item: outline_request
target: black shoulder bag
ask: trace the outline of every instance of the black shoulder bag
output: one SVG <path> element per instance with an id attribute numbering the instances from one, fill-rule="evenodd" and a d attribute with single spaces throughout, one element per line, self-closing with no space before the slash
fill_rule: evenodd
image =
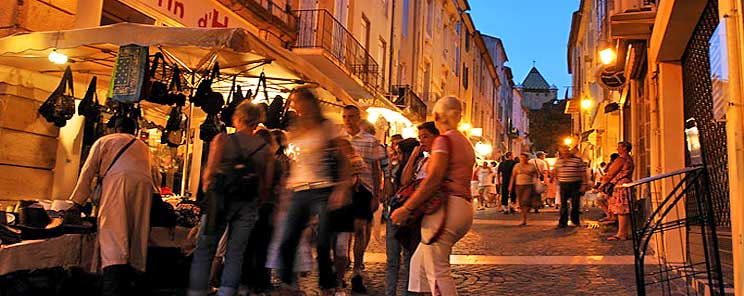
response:
<path id="1" fill-rule="evenodd" d="M 258 197 L 260 188 L 260 172 L 256 171 L 256 166 L 252 159 L 254 155 L 266 146 L 266 143 L 263 143 L 257 148 L 247 155 L 242 153 L 243 150 L 240 144 L 236 134 L 228 135 L 228 141 L 240 152 L 240 156 L 237 162 L 235 163 L 230 172 L 218 173 L 215 177 L 215 185 L 226 200 L 237 201 L 251 201 Z"/>
<path id="2" fill-rule="evenodd" d="M 58 127 L 64 127 L 67 120 L 71 119 L 75 112 L 74 92 L 73 85 L 73 79 L 71 69 L 68 64 L 65 70 L 61 81 L 55 90 L 39 108 L 38 111 L 48 122 L 53 123 Z"/>

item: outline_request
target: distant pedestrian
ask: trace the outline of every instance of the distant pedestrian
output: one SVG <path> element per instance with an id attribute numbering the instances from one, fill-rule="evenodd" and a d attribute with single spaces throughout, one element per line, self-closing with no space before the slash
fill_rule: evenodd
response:
<path id="1" fill-rule="evenodd" d="M 617 218 L 609 209 L 608 201 L 610 196 L 601 190 L 600 189 L 602 180 L 606 174 L 613 162 L 619 157 L 619 153 L 612 153 L 610 156 L 610 162 L 602 167 L 602 173 L 600 177 L 596 181 L 596 186 L 598 194 L 598 204 L 600 208 L 606 216 L 599 220 L 599 222 L 609 223 L 613 223 L 617 222 Z"/>
<path id="2" fill-rule="evenodd" d="M 539 173 L 537 167 L 529 163 L 529 153 L 521 153 L 519 159 L 519 163 L 514 166 L 509 186 L 509 191 L 515 191 L 520 208 L 521 220 L 520 226 L 527 226 L 527 217 L 530 209 L 538 207 L 540 203 L 539 196 L 535 194 L 535 183 L 539 181 L 538 177 Z"/>
<path id="3" fill-rule="evenodd" d="M 500 177 L 502 186 L 501 187 L 501 200 L 502 208 L 501 212 L 505 213 L 505 214 L 513 212 L 512 204 L 515 202 L 516 196 L 511 196 L 514 192 L 510 190 L 509 186 L 511 179 L 513 169 L 517 162 L 513 160 L 512 152 L 506 152 L 504 156 L 504 160 L 500 162 L 497 171 Z"/>
<path id="4" fill-rule="evenodd" d="M 588 179 L 586 165 L 582 159 L 570 152 L 569 148 L 565 146 L 560 146 L 560 157 L 556 162 L 554 170 L 555 176 L 560 188 L 559 194 L 560 198 L 560 215 L 558 228 L 563 228 L 567 226 L 569 218 L 568 203 L 570 199 L 571 206 L 570 217 L 571 222 L 576 226 L 580 226 L 580 201 L 582 184 L 588 183 Z"/>
<path id="5" fill-rule="evenodd" d="M 632 149 L 632 145 L 628 142 L 619 142 L 617 148 L 619 156 L 611 165 L 605 176 L 603 177 L 600 189 L 605 191 L 608 195 L 609 201 L 609 209 L 618 219 L 618 230 L 616 234 L 607 239 L 611 241 L 628 239 L 630 235 L 630 222 L 629 218 L 630 210 L 630 195 L 629 188 L 624 188 L 620 185 L 631 182 L 632 175 L 634 168 L 634 163 L 632 158 L 629 154 Z"/>
<path id="6" fill-rule="evenodd" d="M 476 169 L 474 174 L 478 182 L 478 197 L 479 203 L 478 210 L 484 210 L 488 201 L 495 190 L 493 184 L 492 169 L 489 167 L 487 162 L 483 162 L 481 166 Z"/>
<path id="7" fill-rule="evenodd" d="M 530 160 L 529 163 L 534 166 L 535 166 L 538 171 L 538 182 L 542 184 L 546 189 L 547 185 L 547 179 L 549 175 L 550 171 L 549 164 L 545 161 L 546 153 L 542 151 L 535 152 L 536 158 Z M 540 199 L 541 204 L 546 204 L 546 192 L 536 193 Z M 534 209 L 535 213 L 539 213 L 537 212 L 539 207 Z"/>

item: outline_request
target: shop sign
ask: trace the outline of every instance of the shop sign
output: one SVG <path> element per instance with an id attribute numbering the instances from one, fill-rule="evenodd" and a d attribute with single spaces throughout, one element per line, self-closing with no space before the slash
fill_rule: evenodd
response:
<path id="1" fill-rule="evenodd" d="M 239 27 L 246 28 L 254 27 L 222 4 L 209 0 L 123 0 L 123 2 L 139 9 L 143 8 L 154 11 L 171 19 L 186 27 L 215 28 Z"/>
<path id="2" fill-rule="evenodd" d="M 728 106 L 728 100 L 729 96 L 728 91 L 729 76 L 726 31 L 725 22 L 720 22 L 713 34 L 710 40 L 709 44 L 710 76 L 712 88 L 713 106 L 713 118 L 716 120 L 722 120 L 725 116 Z"/>
<path id="3" fill-rule="evenodd" d="M 597 73 L 597 80 L 600 85 L 605 89 L 610 90 L 621 90 L 625 86 L 627 79 L 623 69 L 619 69 L 613 65 L 614 66 L 603 66 Z"/>

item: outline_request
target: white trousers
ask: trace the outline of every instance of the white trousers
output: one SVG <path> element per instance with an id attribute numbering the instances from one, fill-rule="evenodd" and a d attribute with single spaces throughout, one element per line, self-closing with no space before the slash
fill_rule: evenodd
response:
<path id="1" fill-rule="evenodd" d="M 463 237 L 471 228 L 473 221 L 473 209 L 471 203 L 460 197 L 450 197 L 447 204 L 445 225 L 442 234 L 436 242 L 430 245 L 420 243 L 411 259 L 408 291 L 423 293 L 428 293 L 434 291 L 433 295 L 451 296 L 457 294 L 456 286 L 450 271 L 450 256 L 453 245 Z M 427 237 L 438 228 L 442 220 L 444 211 L 440 210 L 431 215 L 425 216 L 422 222 L 422 236 Z"/>

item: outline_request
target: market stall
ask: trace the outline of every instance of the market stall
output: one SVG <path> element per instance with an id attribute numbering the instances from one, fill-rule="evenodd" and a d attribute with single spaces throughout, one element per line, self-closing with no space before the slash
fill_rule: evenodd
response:
<path id="1" fill-rule="evenodd" d="M 92 104 L 103 114 L 98 120 L 103 123 L 116 116 L 135 116 L 140 122 L 140 139 L 149 144 L 160 177 L 161 192 L 173 198 L 172 207 L 178 211 L 179 201 L 192 199 L 199 187 L 200 173 L 210 138 L 204 135 L 204 125 L 217 118 L 242 89 L 240 95 L 255 102 L 271 105 L 279 98 L 285 108 L 287 95 L 296 87 L 315 86 L 330 115 L 339 116 L 341 106 L 356 103 L 344 90 L 311 65 L 287 50 L 266 43 L 241 28 L 221 29 L 176 28 L 123 23 L 108 26 L 64 31 L 38 32 L 0 38 L 0 82 L 15 87 L 14 96 L 30 91 L 34 97 L 38 91 L 47 97 L 69 72 L 69 84 L 74 87 L 74 105 L 80 107 L 82 97 L 97 97 L 98 102 Z M 40 199 L 65 199 L 72 190 L 85 154 L 86 132 L 90 132 L 89 118 L 76 114 L 62 120 L 52 121 L 35 112 L 43 103 L 37 98 L 33 103 L 21 106 L 3 98 L 0 92 L 0 109 L 5 110 L 16 108 L 33 109 L 36 117 L 32 120 L 19 121 L 23 126 L 42 125 L 56 141 L 57 158 L 50 161 L 52 177 L 41 181 L 53 182 L 51 193 Z M 3 245 L 0 249 L 0 261 L 7 272 L 56 266 L 88 266 L 90 241 L 95 241 L 95 234 L 65 234 L 46 239 Z M 143 75 L 143 83 L 161 83 L 166 86 L 168 95 L 182 94 L 186 101 L 157 101 L 146 94 L 135 98 L 134 102 L 108 100 L 122 82 L 133 84 L 130 79 L 112 74 L 122 67 L 131 66 L 120 54 L 123 48 L 145 48 L 146 69 L 153 68 Z M 151 246 L 178 248 L 185 252 L 192 244 L 194 225 L 185 226 L 179 222 L 179 226 L 153 229 L 150 236 Z M 219 104 L 194 102 L 200 87 L 206 80 L 210 80 L 209 94 L 219 94 L 223 100 Z M 56 260 L 45 260 L 45 265 L 29 265 L 17 256 L 32 257 L 28 252 L 42 254 Z M 46 154 L 31 147 L 30 151 L 10 150 L 9 155 L 25 153 Z M 23 194 L 16 195 L 0 191 L 16 200 L 27 199 Z M 3 120 L 13 120 L 0 115 L 0 128 L 9 124 Z M 180 88 L 170 87 L 176 77 L 182 83 Z M 154 57 L 159 57 L 160 67 L 152 67 Z M 169 133 L 178 133 L 177 140 L 169 137 Z M 0 129 L 0 137 L 8 135 Z"/>

